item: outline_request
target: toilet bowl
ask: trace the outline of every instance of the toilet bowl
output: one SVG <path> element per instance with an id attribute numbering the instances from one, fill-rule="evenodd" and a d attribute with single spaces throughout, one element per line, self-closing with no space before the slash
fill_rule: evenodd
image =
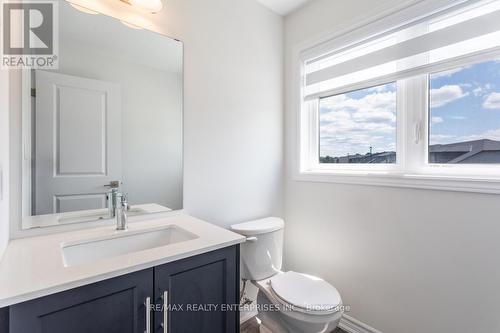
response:
<path id="1" fill-rule="evenodd" d="M 281 219 L 271 217 L 230 226 L 232 230 L 247 237 L 247 241 L 241 247 L 241 275 L 243 279 L 251 281 L 259 290 L 257 300 L 258 318 L 261 322 L 260 329 L 261 333 L 328 333 L 336 328 L 342 315 L 342 300 L 337 290 L 327 282 L 320 278 L 314 276 L 292 271 L 285 272 L 281 270 L 282 266 L 283 231 L 285 222 Z"/>

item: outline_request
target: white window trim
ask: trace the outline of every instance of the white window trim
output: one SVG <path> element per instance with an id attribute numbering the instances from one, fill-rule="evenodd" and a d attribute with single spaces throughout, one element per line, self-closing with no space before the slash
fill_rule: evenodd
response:
<path id="1" fill-rule="evenodd" d="M 442 164 L 422 165 L 421 161 L 427 161 L 428 130 L 428 112 L 427 108 L 428 80 L 423 76 L 398 81 L 398 91 L 406 90 L 411 85 L 412 92 L 419 91 L 419 94 L 398 93 L 398 96 L 405 95 L 404 99 L 397 99 L 397 142 L 398 148 L 397 163 L 390 165 L 384 164 L 376 166 L 372 165 L 368 171 L 365 165 L 336 165 L 335 168 L 319 165 L 311 165 L 310 161 L 317 160 L 318 138 L 311 134 L 316 134 L 317 130 L 310 131 L 312 126 L 318 126 L 317 111 L 304 109 L 307 103 L 303 101 L 304 63 L 304 54 L 308 57 L 316 50 L 324 49 L 324 43 L 318 42 L 312 47 L 299 46 L 294 48 L 292 56 L 294 92 L 292 107 L 295 111 L 295 143 L 292 152 L 292 166 L 291 179 L 298 181 L 323 182 L 396 187 L 500 194 L 500 167 L 496 165 L 448 165 Z M 338 45 L 344 40 L 363 36 L 363 31 L 388 26 L 397 19 L 397 15 L 391 15 L 381 22 L 368 22 L 357 30 L 346 30 L 343 34 L 327 39 L 329 46 Z M 458 67 L 463 64 L 485 60 L 492 57 L 490 53 L 477 55 L 437 66 L 432 72 Z M 409 6 L 409 10 L 400 12 L 402 18 L 409 15 L 408 11 L 416 14 L 425 9 Z M 416 140 L 414 136 L 415 126 L 420 126 L 420 139 Z M 307 112 L 317 115 L 312 117 L 307 116 Z M 414 138 L 410 142 L 408 134 Z M 418 153 L 420 158 L 413 159 Z M 311 157 L 311 152 L 317 153 Z"/>

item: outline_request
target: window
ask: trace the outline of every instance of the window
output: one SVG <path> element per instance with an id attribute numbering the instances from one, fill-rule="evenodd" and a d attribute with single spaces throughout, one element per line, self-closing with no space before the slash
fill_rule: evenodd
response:
<path id="1" fill-rule="evenodd" d="M 500 59 L 500 0 L 486 0 L 460 3 L 432 13 L 394 28 L 379 29 L 385 33 L 364 37 L 356 31 L 301 53 L 301 96 L 298 156 L 297 165 L 298 176 L 326 176 L 346 182 L 430 187 L 439 182 L 439 188 L 500 192 Z"/>
<path id="2" fill-rule="evenodd" d="M 429 136 L 428 159 L 429 163 L 458 164 L 500 164 L 500 60 L 494 60 L 474 64 L 430 75 Z"/>
<path id="3" fill-rule="evenodd" d="M 320 137 L 319 146 L 320 151 L 319 158 L 319 163 L 396 163 L 396 83 L 390 83 L 334 96 L 321 98 L 319 104 Z"/>

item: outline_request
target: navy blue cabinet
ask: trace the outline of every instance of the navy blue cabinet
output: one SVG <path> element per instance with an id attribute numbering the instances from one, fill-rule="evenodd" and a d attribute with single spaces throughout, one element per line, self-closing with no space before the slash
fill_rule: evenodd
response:
<path id="1" fill-rule="evenodd" d="M 155 332 L 182 333 L 228 333 L 239 332 L 239 313 L 238 309 L 239 299 L 239 254 L 236 248 L 228 248 L 208 253 L 161 266 L 155 267 L 154 278 L 156 302 L 162 305 L 159 309 L 161 314 L 157 312 L 155 316 Z"/>
<path id="2" fill-rule="evenodd" d="M 239 333 L 239 314 L 237 306 L 239 302 L 239 246 L 236 245 L 144 270 L 40 298 L 11 306 L 7 309 L 0 309 L 0 333 L 141 333 L 148 332 L 161 333 Z M 151 308 L 146 308 L 147 301 L 151 302 Z"/>
<path id="3" fill-rule="evenodd" d="M 9 332 L 14 333 L 142 333 L 146 330 L 146 308 L 144 302 L 148 297 L 152 298 L 153 282 L 153 268 L 115 278 L 11 306 L 9 312 Z"/>

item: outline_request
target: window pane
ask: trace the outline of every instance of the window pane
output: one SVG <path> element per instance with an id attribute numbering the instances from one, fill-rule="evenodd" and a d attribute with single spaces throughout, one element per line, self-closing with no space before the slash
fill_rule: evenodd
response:
<path id="1" fill-rule="evenodd" d="M 396 83 L 392 83 L 320 99 L 319 111 L 320 131 L 320 145 L 319 149 L 320 157 L 320 163 L 396 163 Z"/>
<path id="2" fill-rule="evenodd" d="M 500 60 L 480 63 L 430 75 L 429 163 L 470 164 L 500 163 Z"/>

